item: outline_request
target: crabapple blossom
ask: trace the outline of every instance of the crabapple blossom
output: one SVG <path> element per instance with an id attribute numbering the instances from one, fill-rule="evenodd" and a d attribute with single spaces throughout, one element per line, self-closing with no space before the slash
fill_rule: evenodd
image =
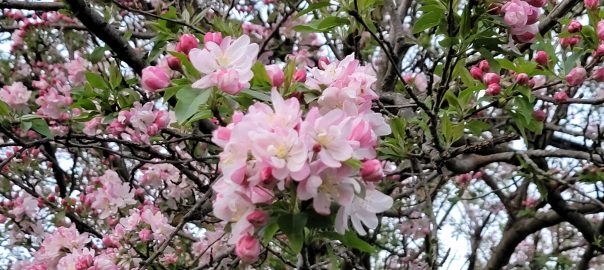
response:
<path id="1" fill-rule="evenodd" d="M 244 261 L 250 263 L 257 261 L 260 253 L 260 244 L 257 238 L 248 234 L 243 236 L 237 243 L 235 250 L 236 254 L 240 258 Z"/>
<path id="2" fill-rule="evenodd" d="M 538 51 L 535 56 L 535 60 L 539 65 L 546 66 L 548 65 L 548 54 L 544 51 Z"/>
<path id="3" fill-rule="evenodd" d="M 162 69 L 158 67 L 154 66 L 149 66 L 142 70 L 141 83 L 144 90 L 151 91 L 156 91 L 168 87 L 170 84 L 170 78 L 166 72 Z"/>
<path id="4" fill-rule="evenodd" d="M 189 54 L 189 53 L 192 49 L 200 47 L 199 46 L 199 42 L 195 36 L 191 34 L 184 34 L 179 38 L 179 42 L 177 44 L 175 48 L 176 51 L 181 52 L 185 54 Z"/>
<path id="5" fill-rule="evenodd" d="M 9 86 L 4 86 L 0 91 L 0 99 L 8 105 L 16 109 L 22 108 L 26 105 L 30 98 L 33 93 L 25 87 L 22 82 L 16 82 Z"/>
<path id="6" fill-rule="evenodd" d="M 566 78 L 566 82 L 567 82 L 569 86 L 577 86 L 582 84 L 585 79 L 587 75 L 585 68 L 581 67 L 575 67 L 567 74 Z"/>

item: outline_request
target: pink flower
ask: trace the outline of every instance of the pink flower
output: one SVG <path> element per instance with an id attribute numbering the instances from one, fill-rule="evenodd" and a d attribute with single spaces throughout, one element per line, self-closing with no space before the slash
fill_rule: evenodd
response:
<path id="1" fill-rule="evenodd" d="M 238 241 L 236 245 L 235 252 L 238 257 L 243 261 L 248 263 L 252 263 L 258 260 L 260 252 L 260 244 L 258 239 L 249 234 L 248 234 L 241 237 Z"/>
<path id="2" fill-rule="evenodd" d="M 179 58 L 171 55 L 169 57 L 168 55 L 166 62 L 167 60 L 168 67 L 172 70 L 178 71 L 182 69 L 182 64 Z"/>
<path id="3" fill-rule="evenodd" d="M 350 220 L 357 233 L 361 235 L 366 235 L 367 233 L 364 226 L 370 229 L 375 229 L 379 222 L 376 213 L 384 212 L 392 207 L 393 201 L 392 197 L 391 197 L 373 189 L 367 189 L 364 197 L 355 196 L 352 203 L 341 206 L 336 216 L 335 228 L 338 233 L 343 234 L 348 228 L 348 220 Z"/>
<path id="4" fill-rule="evenodd" d="M 598 22 L 597 27 L 597 34 L 598 38 L 602 41 L 604 41 L 604 20 L 602 20 Z"/>
<path id="5" fill-rule="evenodd" d="M 343 129 L 347 122 L 346 116 L 342 110 L 335 109 L 320 117 L 317 108 L 313 108 L 308 114 L 306 120 L 302 125 L 301 131 L 308 139 L 307 145 L 311 145 L 317 150 L 320 160 L 326 165 L 330 167 L 340 167 L 342 162 L 351 158 L 353 151 L 352 147 L 347 143 L 346 134 Z"/>
<path id="6" fill-rule="evenodd" d="M 78 85 L 82 84 L 85 80 L 85 74 L 88 69 L 89 62 L 83 58 L 79 57 L 77 57 L 73 60 L 72 60 L 64 65 L 69 75 L 69 81 L 74 85 Z"/>
<path id="7" fill-rule="evenodd" d="M 141 241 L 148 241 L 152 239 L 152 234 L 151 230 L 144 228 L 146 229 L 141 230 L 138 234 Z"/>
<path id="8" fill-rule="evenodd" d="M 137 203 L 134 199 L 134 194 L 130 189 L 129 184 L 123 183 L 115 171 L 107 170 L 103 176 L 99 177 L 100 183 L 102 183 L 102 187 L 97 189 L 89 195 L 93 198 L 93 201 L 91 207 L 100 213 L 99 217 L 103 219 L 115 214 L 119 209 Z"/>
<path id="9" fill-rule="evenodd" d="M 89 136 L 93 136 L 97 135 L 101 132 L 100 127 L 102 123 L 102 117 L 96 117 L 84 123 L 86 124 L 82 131 L 85 134 Z"/>
<path id="10" fill-rule="evenodd" d="M 539 8 L 543 7 L 547 4 L 547 0 L 527 0 L 526 2 L 534 7 Z"/>
<path id="11" fill-rule="evenodd" d="M 476 66 L 472 66 L 470 70 L 470 73 L 473 78 L 477 80 L 482 80 L 483 74 L 483 70 Z"/>
<path id="12" fill-rule="evenodd" d="M 189 56 L 194 67 L 203 74 L 201 79 L 193 83 L 193 87 L 204 89 L 213 86 L 217 86 L 227 93 L 237 94 L 241 89 L 249 87 L 249 82 L 253 76 L 251 69 L 255 61 L 259 48 L 257 44 L 250 44 L 250 40 L 248 36 L 244 35 L 233 41 L 228 36 L 219 44 L 212 42 L 208 42 L 204 49 L 195 48 L 190 51 Z"/>
<path id="13" fill-rule="evenodd" d="M 212 42 L 219 45 L 222 41 L 222 34 L 219 32 L 207 32 L 204 36 L 204 45 L 206 45 L 211 42 Z"/>
<path id="14" fill-rule="evenodd" d="M 554 95 L 554 99 L 556 103 L 561 103 L 565 102 L 569 98 L 566 92 L 562 91 L 558 92 L 557 91 Z"/>
<path id="15" fill-rule="evenodd" d="M 486 73 L 483 77 L 483 82 L 488 85 L 495 84 L 499 84 L 500 80 L 500 76 L 496 73 Z"/>
<path id="16" fill-rule="evenodd" d="M 493 96 L 498 95 L 501 93 L 501 86 L 497 83 L 492 83 L 494 84 L 489 84 L 486 90 L 486 94 L 489 95 Z"/>
<path id="17" fill-rule="evenodd" d="M 534 60 L 540 65 L 543 66 L 547 66 L 548 64 L 549 59 L 548 58 L 548 54 L 544 51 L 538 51 L 535 56 Z"/>
<path id="18" fill-rule="evenodd" d="M 294 74 L 294 80 L 297 82 L 305 82 L 307 77 L 306 71 L 301 69 L 298 69 Z"/>
<path id="19" fill-rule="evenodd" d="M 521 27 L 527 25 L 527 14 L 525 6 L 529 6 L 526 2 L 518 0 L 511 0 L 505 4 L 502 8 L 502 12 L 504 12 L 504 19 L 505 23 L 512 27 L 516 26 Z"/>
<path id="20" fill-rule="evenodd" d="M 190 34 L 185 34 L 180 37 L 179 41 L 176 46 L 175 50 L 182 53 L 187 54 L 193 49 L 199 47 L 199 43 L 197 39 L 194 35 Z"/>
<path id="21" fill-rule="evenodd" d="M 8 86 L 4 86 L 0 91 L 0 99 L 6 103 L 6 104 L 15 109 L 20 108 L 27 104 L 31 96 L 32 92 L 25 87 L 22 82 L 16 82 Z"/>
<path id="22" fill-rule="evenodd" d="M 254 211 L 247 215 L 246 220 L 256 227 L 261 227 L 267 224 L 268 220 L 268 215 L 265 211 L 261 210 L 254 210 Z"/>
<path id="23" fill-rule="evenodd" d="M 582 27 L 581 23 L 575 20 L 572 20 L 569 24 L 567 30 L 568 28 L 568 32 L 573 33 L 580 32 L 582 28 Z"/>
<path id="24" fill-rule="evenodd" d="M 570 47 L 577 45 L 580 41 L 580 37 L 573 36 L 573 37 L 564 38 L 560 38 L 560 45 L 564 48 L 571 46 Z"/>
<path id="25" fill-rule="evenodd" d="M 284 81 L 285 78 L 283 70 L 277 65 L 273 64 L 274 65 L 268 65 L 265 67 L 268 75 L 272 82 L 272 86 L 277 87 L 281 86 L 281 85 Z"/>
<path id="26" fill-rule="evenodd" d="M 360 173 L 363 180 L 370 182 L 377 182 L 383 179 L 385 175 L 384 174 L 381 162 L 379 160 L 373 159 L 372 160 L 368 160 L 364 162 L 363 162 Z"/>
<path id="27" fill-rule="evenodd" d="M 536 110 L 533 112 L 533 116 L 535 119 L 536 120 L 540 122 L 543 122 L 546 118 L 547 117 L 545 111 L 541 110 Z"/>
<path id="28" fill-rule="evenodd" d="M 354 178 L 352 178 L 352 170 L 348 167 L 334 168 L 330 168 L 318 162 L 314 162 L 311 166 L 312 175 L 298 185 L 297 192 L 299 199 L 304 200 L 313 199 L 313 207 L 316 212 L 323 215 L 329 215 L 331 211 L 330 208 L 332 201 L 336 201 L 339 205 L 347 205 L 351 203 L 356 190 L 360 187 Z"/>
<path id="29" fill-rule="evenodd" d="M 592 78 L 597 81 L 600 82 L 604 82 L 604 68 L 600 67 L 596 67 L 592 72 Z"/>
<path id="30" fill-rule="evenodd" d="M 168 87 L 170 84 L 170 78 L 166 72 L 162 69 L 158 67 L 154 66 L 148 66 L 142 70 L 141 82 L 143 89 L 150 91 L 154 91 Z"/>
<path id="31" fill-rule="evenodd" d="M 478 65 L 478 67 L 479 67 L 481 71 L 486 72 L 488 72 L 490 70 L 490 66 L 487 60 L 481 60 Z"/>
<path id="32" fill-rule="evenodd" d="M 526 73 L 518 73 L 515 78 L 515 82 L 520 85 L 524 85 L 528 84 L 530 78 L 529 77 Z"/>
<path id="33" fill-rule="evenodd" d="M 600 3 L 600 1 L 598 0 L 584 0 L 584 4 L 587 9 L 594 10 L 598 8 Z"/>
<path id="34" fill-rule="evenodd" d="M 567 74 L 566 79 L 567 82 L 569 86 L 577 86 L 581 84 L 582 84 L 585 79 L 587 74 L 585 69 L 582 67 L 575 67 Z"/>

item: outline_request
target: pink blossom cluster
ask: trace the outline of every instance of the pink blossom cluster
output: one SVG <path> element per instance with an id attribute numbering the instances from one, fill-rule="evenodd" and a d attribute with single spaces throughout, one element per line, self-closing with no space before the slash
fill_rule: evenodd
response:
<path id="1" fill-rule="evenodd" d="M 58 83 L 55 87 L 50 87 L 44 90 L 40 90 L 38 93 L 38 97 L 36 100 L 36 104 L 40 106 L 36 112 L 36 114 L 40 115 L 46 118 L 54 120 L 59 120 L 64 121 L 70 119 L 70 110 L 69 105 L 73 104 L 73 99 L 71 97 L 71 89 L 69 86 L 62 83 Z"/>
<path id="2" fill-rule="evenodd" d="M 504 18 L 504 22 L 510 27 L 510 33 L 515 40 L 524 43 L 533 42 L 539 30 L 538 27 L 538 20 L 541 12 L 541 8 L 547 4 L 547 0 L 511 0 L 504 4 L 501 9 Z"/>
<path id="3" fill-rule="evenodd" d="M 13 32 L 12 37 L 13 44 L 12 45 L 11 50 L 14 51 L 20 48 L 24 45 L 24 39 L 27 32 L 30 29 L 42 26 L 47 26 L 59 23 L 70 24 L 74 24 L 75 20 L 68 16 L 55 11 L 45 12 L 39 15 L 37 13 L 33 13 L 29 18 L 25 17 L 22 12 L 18 11 L 11 11 L 5 9 L 3 14 L 9 14 L 6 16 L 9 16 L 17 22 L 19 22 L 19 28 Z"/>
<path id="4" fill-rule="evenodd" d="M 0 91 L 0 99 L 12 108 L 16 110 L 21 110 L 27 108 L 27 104 L 32 94 L 22 82 L 16 82 L 12 84 L 4 86 Z"/>
<path id="5" fill-rule="evenodd" d="M 127 183 L 123 183 L 116 171 L 108 170 L 104 174 L 93 181 L 93 186 L 88 186 L 85 201 L 86 205 L 98 213 L 100 218 L 104 219 L 110 216 L 117 214 L 119 209 L 121 209 L 137 203 L 134 199 L 135 194 Z"/>
<path id="6" fill-rule="evenodd" d="M 283 99 L 275 87 L 271 93 L 272 107 L 263 103 L 257 103 L 251 106 L 246 114 L 237 111 L 233 116 L 232 123 L 225 127 L 220 127 L 214 132 L 212 141 L 224 149 L 220 156 L 219 166 L 223 175 L 213 187 L 216 193 L 214 204 L 214 216 L 233 224 L 229 243 L 236 243 L 236 252 L 243 261 L 255 261 L 260 251 L 258 241 L 254 234 L 257 228 L 266 224 L 267 214 L 259 209 L 264 205 L 270 205 L 278 192 L 286 193 L 289 186 L 295 186 L 296 199 L 311 200 L 314 211 L 323 215 L 330 215 L 332 203 L 338 205 L 335 230 L 343 234 L 347 230 L 349 219 L 358 234 L 366 234 L 366 228 L 373 229 L 379 224 L 376 214 L 389 209 L 393 199 L 375 189 L 375 183 L 384 177 L 381 163 L 376 160 L 377 137 L 389 134 L 390 129 L 382 115 L 370 111 L 371 101 L 378 97 L 370 87 L 377 80 L 369 68 L 361 66 L 351 55 L 340 62 L 324 63 L 311 71 L 313 76 L 306 81 L 307 87 L 321 91 L 317 106 L 313 106 L 307 113 L 303 112 L 297 98 Z M 357 161 L 361 167 L 353 166 Z"/>
<path id="7" fill-rule="evenodd" d="M 124 110 L 120 111 L 117 117 L 111 122 L 107 128 L 107 132 L 118 138 L 135 142 L 149 143 L 151 137 L 157 135 L 162 129 L 167 127 L 174 119 L 170 112 L 163 110 L 156 109 L 153 102 L 149 102 L 143 105 L 137 102 L 130 110 Z M 98 117 L 87 122 L 83 130 L 84 133 L 90 136 L 96 135 L 102 125 L 102 119 Z"/>
<path id="8" fill-rule="evenodd" d="M 189 53 L 189 57 L 193 65 L 202 75 L 201 79 L 193 83 L 192 86 L 197 88 L 204 89 L 212 87 L 217 87 L 228 94 L 235 95 L 244 89 L 250 87 L 249 83 L 253 76 L 251 69 L 256 60 L 259 49 L 258 45 L 250 42 L 249 36 L 244 35 L 236 39 L 229 37 L 222 38 L 220 34 L 207 32 L 203 49 L 195 48 L 191 49 Z"/>

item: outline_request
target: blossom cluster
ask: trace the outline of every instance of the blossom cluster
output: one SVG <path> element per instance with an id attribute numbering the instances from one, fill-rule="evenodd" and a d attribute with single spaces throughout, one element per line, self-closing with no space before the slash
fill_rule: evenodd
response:
<path id="1" fill-rule="evenodd" d="M 541 13 L 541 8 L 547 4 L 547 0 L 510 0 L 502 6 L 501 11 L 504 17 L 504 21 L 510 28 L 510 33 L 515 40 L 524 43 L 533 42 L 539 30 L 538 27 L 538 20 Z"/>
<path id="2" fill-rule="evenodd" d="M 360 66 L 351 54 L 340 62 L 329 63 L 320 61 L 319 67 L 311 70 L 311 77 L 306 80 L 306 86 L 321 93 L 316 103 L 305 114 L 297 98 L 284 99 L 275 87 L 271 94 L 272 107 L 263 103 L 256 103 L 249 108 L 247 113 L 235 112 L 229 125 L 225 127 L 219 127 L 213 134 L 212 141 L 222 148 L 219 165 L 223 175 L 213 187 L 216 197 L 213 206 L 215 216 L 233 224 L 229 243 L 237 243 L 236 252 L 242 260 L 250 262 L 256 260 L 260 251 L 255 231 L 266 224 L 267 214 L 261 209 L 275 201 L 277 193 L 287 193 L 290 187 L 295 187 L 295 198 L 302 200 L 311 200 L 314 211 L 322 215 L 331 215 L 333 202 L 339 206 L 336 217 L 335 231 L 343 233 L 347 230 L 349 219 L 358 234 L 366 234 L 365 227 L 371 229 L 378 225 L 376 214 L 389 209 L 393 199 L 375 189 L 375 184 L 384 177 L 381 163 L 375 159 L 378 137 L 389 134 L 390 129 L 382 115 L 371 111 L 371 101 L 378 97 L 371 87 L 377 79 L 369 67 Z M 353 166 L 356 161 L 361 166 Z"/>

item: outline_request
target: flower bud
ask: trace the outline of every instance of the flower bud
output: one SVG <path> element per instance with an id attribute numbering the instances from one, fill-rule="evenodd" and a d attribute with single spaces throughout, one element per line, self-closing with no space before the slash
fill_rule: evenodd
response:
<path id="1" fill-rule="evenodd" d="M 560 38 L 560 44 L 563 48 L 572 47 L 576 45 L 580 42 L 580 38 L 578 37 L 569 37 L 567 38 Z"/>
<path id="2" fill-rule="evenodd" d="M 326 57 L 321 57 L 318 62 L 318 67 L 322 69 L 325 69 L 326 66 L 330 64 L 330 62 L 328 58 Z"/>
<path id="3" fill-rule="evenodd" d="M 501 88 L 499 84 L 497 83 L 492 83 L 494 84 L 489 84 L 486 90 L 486 94 L 488 95 L 495 96 L 500 94 L 501 92 Z"/>
<path id="4" fill-rule="evenodd" d="M 152 240 L 152 233 L 149 229 L 145 228 L 146 229 L 141 230 L 138 234 L 141 241 L 147 241 Z"/>
<path id="5" fill-rule="evenodd" d="M 171 55 L 167 57 L 167 63 L 171 70 L 180 71 L 182 68 L 182 64 L 179 58 Z"/>
<path id="6" fill-rule="evenodd" d="M 480 60 L 478 67 L 484 72 L 488 72 L 490 70 L 490 66 L 487 60 L 482 60 L 481 62 Z"/>
<path id="7" fill-rule="evenodd" d="M 568 73 L 566 77 L 566 81 L 569 86 L 577 86 L 583 83 L 586 77 L 586 70 L 582 67 L 575 67 Z"/>
<path id="8" fill-rule="evenodd" d="M 495 84 L 499 84 L 500 82 L 500 77 L 498 74 L 494 73 L 486 73 L 483 77 L 483 82 L 487 85 Z"/>
<path id="9" fill-rule="evenodd" d="M 265 211 L 261 210 L 255 210 L 246 216 L 246 218 L 248 222 L 249 222 L 255 227 L 261 227 L 267 224 L 268 220 L 268 215 Z"/>
<path id="10" fill-rule="evenodd" d="M 240 82 L 239 78 L 239 74 L 236 70 L 230 69 L 219 71 L 218 78 L 217 77 L 218 83 L 218 87 L 223 91 L 227 93 L 232 95 L 236 95 L 243 90 L 243 86 Z"/>
<path id="11" fill-rule="evenodd" d="M 542 66 L 547 66 L 548 64 L 548 54 L 544 51 L 538 51 L 536 54 L 535 59 L 534 57 L 535 62 Z"/>
<path id="12" fill-rule="evenodd" d="M 569 24 L 567 28 L 569 33 L 576 33 L 581 31 L 582 30 L 582 26 L 581 23 L 575 20 L 572 20 Z"/>
<path id="13" fill-rule="evenodd" d="M 377 182 L 383 179 L 384 177 L 384 171 L 383 173 L 382 165 L 380 161 L 376 159 L 375 159 L 364 161 L 360 170 L 361 177 L 366 181 L 369 182 Z"/>
<path id="14" fill-rule="evenodd" d="M 268 75 L 272 82 L 272 86 L 277 87 L 281 86 L 283 84 L 285 77 L 283 70 L 277 65 L 267 65 L 266 68 L 267 75 Z"/>
<path id="15" fill-rule="evenodd" d="M 204 44 L 206 44 L 206 45 L 210 42 L 216 43 L 216 44 L 220 45 L 222 42 L 222 34 L 219 32 L 209 32 L 204 35 Z"/>
<path id="16" fill-rule="evenodd" d="M 252 263 L 258 260 L 260 252 L 260 244 L 258 240 L 254 237 L 248 233 L 240 238 L 237 243 L 235 248 L 235 252 L 238 257 L 243 261 L 248 263 Z"/>
<path id="17" fill-rule="evenodd" d="M 592 72 L 592 78 L 597 81 L 600 82 L 604 82 L 604 68 L 600 67 L 596 67 Z"/>
<path id="18" fill-rule="evenodd" d="M 526 73 L 518 73 L 515 78 L 515 82 L 520 85 L 527 85 L 529 81 L 530 78 L 529 77 Z"/>
<path id="19" fill-rule="evenodd" d="M 526 2 L 534 7 L 539 8 L 543 7 L 547 4 L 547 0 L 527 0 Z"/>
<path id="20" fill-rule="evenodd" d="M 294 77 L 295 82 L 305 82 L 306 80 L 307 75 L 305 70 L 301 69 L 295 71 L 293 78 Z"/>
<path id="21" fill-rule="evenodd" d="M 179 41 L 176 46 L 175 50 L 179 52 L 181 52 L 188 55 L 191 49 L 199 47 L 199 43 L 197 39 L 194 35 L 190 34 L 185 34 L 180 37 Z"/>
<path id="22" fill-rule="evenodd" d="M 470 73 L 473 78 L 477 80 L 482 80 L 483 75 L 483 71 L 478 67 L 474 66 L 470 69 Z"/>
<path id="23" fill-rule="evenodd" d="M 569 98 L 566 92 L 564 91 L 559 91 L 561 92 L 556 92 L 554 95 L 554 99 L 556 103 L 560 103 L 565 102 Z"/>
<path id="24" fill-rule="evenodd" d="M 594 10 L 598 8 L 600 3 L 600 1 L 598 0 L 584 0 L 584 5 L 587 9 Z"/>
<path id="25" fill-rule="evenodd" d="M 142 72 L 141 84 L 144 89 L 150 91 L 154 91 L 168 87 L 170 84 L 170 79 L 168 75 L 164 70 L 158 67 L 154 66 L 150 66 L 143 69 Z"/>
<path id="26" fill-rule="evenodd" d="M 542 122 L 546 119 L 546 115 L 545 111 L 541 110 L 536 110 L 533 112 L 533 116 L 537 121 Z"/>

